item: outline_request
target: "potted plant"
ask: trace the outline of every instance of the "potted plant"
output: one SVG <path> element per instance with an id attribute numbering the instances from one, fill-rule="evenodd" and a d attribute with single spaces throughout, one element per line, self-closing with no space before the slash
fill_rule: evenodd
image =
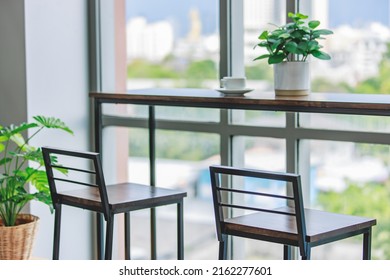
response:
<path id="1" fill-rule="evenodd" d="M 330 55 L 321 50 L 322 47 L 318 41 L 325 38 L 323 36 L 333 34 L 332 30 L 324 29 L 317 29 L 320 24 L 319 20 L 312 20 L 307 22 L 308 16 L 300 13 L 289 13 L 288 16 L 292 21 L 282 26 L 278 26 L 272 31 L 263 31 L 258 38 L 260 41 L 255 47 L 265 48 L 267 53 L 259 56 L 254 60 L 268 59 L 268 64 L 274 65 L 274 73 L 275 91 L 276 95 L 307 95 L 310 91 L 310 65 L 308 61 L 310 56 L 323 60 L 327 60 L 331 59 Z"/>
<path id="2" fill-rule="evenodd" d="M 0 259 L 28 259 L 31 253 L 32 245 L 39 218 L 29 214 L 20 214 L 23 208 L 30 200 L 36 200 L 45 203 L 52 209 L 52 204 L 50 191 L 45 170 L 43 168 L 43 161 L 41 149 L 34 147 L 29 144 L 30 140 L 44 129 L 59 129 L 69 133 L 73 134 L 72 130 L 67 127 L 60 119 L 49 117 L 39 116 L 35 116 L 33 122 L 16 125 L 11 125 L 7 127 L 0 126 Z M 26 132 L 31 131 L 27 139 L 21 134 Z M 34 191 L 28 191 L 28 185 L 33 186 Z"/>

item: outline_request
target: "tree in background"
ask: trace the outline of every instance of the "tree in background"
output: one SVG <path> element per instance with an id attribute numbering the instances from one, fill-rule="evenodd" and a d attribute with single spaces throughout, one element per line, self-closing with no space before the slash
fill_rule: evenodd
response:
<path id="1" fill-rule="evenodd" d="M 390 194 L 390 182 L 385 182 L 384 184 L 370 183 L 362 186 L 357 184 L 351 183 L 349 184 L 348 188 L 341 192 L 330 191 L 318 193 L 318 202 L 325 210 L 338 213 L 376 218 L 377 220 L 377 225 L 373 227 L 372 246 L 373 258 L 386 259 L 390 259 L 390 210 L 389 206 Z"/>

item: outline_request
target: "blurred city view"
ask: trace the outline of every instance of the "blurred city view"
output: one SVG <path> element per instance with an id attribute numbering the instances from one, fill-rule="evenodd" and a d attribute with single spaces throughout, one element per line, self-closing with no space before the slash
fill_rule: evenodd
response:
<path id="1" fill-rule="evenodd" d="M 159 0 L 126 0 L 127 89 L 161 87 L 218 88 L 219 84 L 218 77 L 219 53 L 218 0 Z M 318 94 L 322 92 L 384 94 L 390 94 L 390 0 L 365 1 L 361 0 L 300 0 L 300 11 L 321 22 L 320 27 L 331 29 L 335 33 L 322 43 L 332 57 L 331 61 L 312 60 L 312 94 Z M 307 159 L 310 165 L 310 206 L 348 214 L 376 217 L 379 224 L 374 228 L 373 246 L 373 258 L 390 259 L 390 179 L 389 175 L 390 147 L 376 144 L 314 140 L 303 140 L 309 152 Z M 220 140 L 217 134 L 157 130 L 157 185 L 164 187 L 185 189 L 189 194 L 185 202 L 185 225 L 186 259 L 216 259 L 218 254 L 208 171 L 208 165 L 220 163 Z M 260 55 L 260 48 L 253 49 L 262 30 L 273 28 L 269 23 L 281 24 L 286 21 L 285 0 L 243 0 L 244 46 L 245 74 L 248 80 L 248 87 L 266 91 L 273 91 L 273 78 L 272 67 L 263 62 L 253 62 L 254 58 Z M 243 151 L 243 166 L 279 171 L 286 170 L 286 144 L 284 139 L 238 136 L 236 140 Z M 302 114 L 300 118 L 303 127 L 327 130 L 378 132 L 390 133 L 390 120 L 386 117 L 375 117 L 311 114 Z M 147 129 L 129 129 L 129 179 L 143 184 L 149 181 Z M 157 119 L 177 120 L 188 119 L 199 122 L 219 122 L 219 110 L 190 108 L 156 107 Z M 233 111 L 241 118 L 233 118 L 238 124 L 277 127 L 285 127 L 285 112 Z M 344 241 L 336 246 L 328 245 L 313 251 L 313 258 L 347 259 L 360 257 L 361 239 L 354 239 L 352 243 Z M 264 244 L 256 245 L 243 241 L 240 245 L 244 253 L 238 255 L 247 258 L 281 259 L 282 247 Z M 144 245 L 147 241 L 147 213 L 141 211 L 136 217 L 137 221 L 136 238 Z M 159 219 L 165 221 L 164 231 L 174 227 L 175 208 L 160 211 Z M 162 242 L 162 258 L 175 258 L 174 237 L 171 244 L 167 239 Z M 136 117 L 145 116 L 145 106 L 128 106 L 128 114 Z M 147 258 L 147 252 L 138 248 L 135 241 L 136 258 Z"/>
<path id="2" fill-rule="evenodd" d="M 184 1 L 175 9 L 167 8 L 178 5 L 175 1 L 169 0 L 160 5 L 150 0 L 140 2 L 128 0 L 127 25 L 127 49 L 129 88 L 148 86 L 152 84 L 151 79 L 160 86 L 169 86 L 209 87 L 216 86 L 219 55 L 219 43 L 217 1 Z M 374 93 L 390 93 L 390 86 L 385 78 L 390 66 L 388 44 L 390 39 L 389 18 L 389 0 L 376 0 L 374 6 L 363 0 L 351 1 L 324 0 L 316 1 L 302 0 L 300 5 L 302 13 L 308 14 L 310 19 L 321 20 L 320 28 L 331 28 L 335 33 L 322 43 L 333 58 L 329 61 L 312 60 L 312 92 L 320 91 Z M 272 68 L 264 63 L 252 62 L 263 50 L 253 49 L 262 30 L 274 28 L 270 23 L 281 24 L 286 20 L 284 4 L 286 0 L 244 0 L 244 53 L 247 77 L 256 85 L 256 81 L 263 80 L 264 84 L 259 84 L 266 90 L 272 90 Z"/>

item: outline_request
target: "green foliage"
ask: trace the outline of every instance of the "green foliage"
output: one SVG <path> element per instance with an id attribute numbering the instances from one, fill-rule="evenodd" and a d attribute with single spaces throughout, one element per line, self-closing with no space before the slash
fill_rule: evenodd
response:
<path id="1" fill-rule="evenodd" d="M 215 135 L 207 133 L 200 133 L 182 132 L 178 133 L 174 131 L 158 130 L 158 139 L 156 143 L 156 152 L 158 158 L 169 159 L 176 159 L 193 161 L 204 160 L 216 154 L 219 154 L 219 138 Z M 129 145 L 129 155 L 136 157 L 148 157 L 148 147 L 144 140 L 147 138 L 147 131 L 138 129 L 130 129 L 131 138 Z"/>
<path id="2" fill-rule="evenodd" d="M 355 184 L 350 184 L 347 189 L 342 192 L 336 192 L 332 191 L 328 192 L 320 193 L 318 197 L 319 202 L 326 210 L 334 212 L 360 216 L 372 217 L 377 219 L 377 224 L 373 229 L 373 234 L 372 245 L 374 250 L 383 254 L 382 258 L 390 259 L 390 243 L 388 242 L 390 239 L 390 210 L 389 206 L 390 194 L 390 185 L 388 181 L 385 185 L 371 183 L 364 186 L 360 186 Z"/>
<path id="3" fill-rule="evenodd" d="M 161 158 L 176 159 L 195 161 L 204 160 L 212 156 L 212 155 L 219 154 L 219 140 L 218 136 L 212 134 L 204 133 L 200 133 L 182 132 L 178 133 L 174 131 L 159 131 L 158 134 L 159 137 L 157 143 L 157 157 Z"/>
<path id="4" fill-rule="evenodd" d="M 376 76 L 365 80 L 359 83 L 354 90 L 354 92 L 359 93 L 366 93 L 379 94 L 377 93 L 390 94 L 390 81 L 388 78 L 390 75 L 390 42 L 387 46 L 387 51 L 384 55 L 379 65 L 379 74 Z"/>
<path id="5" fill-rule="evenodd" d="M 168 67 L 164 65 L 158 64 L 152 64 L 147 62 L 143 60 L 135 60 L 131 63 L 127 65 L 127 76 L 130 78 L 150 78 L 161 79 L 165 78 L 172 79 L 176 79 L 180 77 L 179 73 Z"/>
<path id="6" fill-rule="evenodd" d="M 320 22 L 316 20 L 306 22 L 308 16 L 298 13 L 294 14 L 290 12 L 288 15 L 293 21 L 277 28 L 272 31 L 263 31 L 258 38 L 260 41 L 255 47 L 265 48 L 268 53 L 257 57 L 255 60 L 268 59 L 268 64 L 276 64 L 285 61 L 305 61 L 310 54 L 318 59 L 327 60 L 331 59 L 330 55 L 320 50 L 322 48 L 318 40 L 322 39 L 327 35 L 333 34 L 332 31 L 325 29 L 316 29 L 320 24 Z"/>
<path id="7" fill-rule="evenodd" d="M 342 83 L 335 83 L 327 79 L 323 78 L 317 78 L 313 80 L 311 84 L 311 88 L 313 92 L 332 92 L 336 93 L 349 92 L 353 92 L 353 88 L 344 82 Z"/>
<path id="8" fill-rule="evenodd" d="M 379 72 L 377 76 L 366 79 L 360 82 L 355 86 L 351 86 L 344 83 L 333 83 L 330 81 L 320 78 L 313 80 L 311 87 L 314 92 L 346 92 L 353 93 L 376 94 L 390 94 L 390 79 L 388 78 L 390 75 L 390 42 L 387 45 L 387 52 L 383 56 L 381 61 L 379 65 Z"/>
<path id="9" fill-rule="evenodd" d="M 195 61 L 189 64 L 185 74 L 185 77 L 187 81 L 187 87 L 194 88 L 198 88 L 202 86 L 202 83 L 204 79 L 217 79 L 217 69 L 215 64 L 214 61 L 207 59 L 208 60 Z"/>
<path id="10" fill-rule="evenodd" d="M 168 79 L 175 80 L 176 87 L 185 87 L 198 88 L 202 87 L 205 79 L 217 79 L 217 67 L 214 61 L 208 59 L 196 61 L 191 61 L 190 63 L 181 65 L 175 65 L 173 57 L 167 57 L 165 60 L 158 64 L 154 64 L 140 59 L 132 61 L 127 67 L 127 77 L 130 79 L 134 78 L 157 79 Z"/>
<path id="11" fill-rule="evenodd" d="M 207 59 L 205 60 L 195 61 L 190 64 L 189 65 L 186 72 L 186 77 L 189 79 L 216 79 L 217 77 L 217 69 L 215 64 L 214 61 L 210 60 L 211 59 Z"/>
<path id="12" fill-rule="evenodd" d="M 7 127 L 0 126 L 0 167 L 2 172 L 0 175 L 0 216 L 5 226 L 14 226 L 18 214 L 27 203 L 32 200 L 36 200 L 44 203 L 52 207 L 51 198 L 46 173 L 41 168 L 43 165 L 43 159 L 41 149 L 31 146 L 29 143 L 32 138 L 44 129 L 58 129 L 73 134 L 72 130 L 58 118 L 39 116 L 32 117 L 36 122 L 27 123 L 23 123 L 19 125 L 11 125 Z M 29 193 L 26 188 L 27 184 L 35 187 L 35 192 Z M 29 138 L 25 139 L 22 132 L 33 131 Z M 35 167 L 28 166 L 26 162 L 33 162 Z"/>
<path id="13" fill-rule="evenodd" d="M 261 61 L 261 63 L 259 63 L 253 66 L 246 66 L 245 69 L 245 74 L 247 78 L 247 79 L 252 80 L 250 79 L 257 80 L 265 80 L 271 82 L 272 82 L 273 77 L 273 73 L 272 68 L 266 63 L 262 63 L 265 61 Z"/>

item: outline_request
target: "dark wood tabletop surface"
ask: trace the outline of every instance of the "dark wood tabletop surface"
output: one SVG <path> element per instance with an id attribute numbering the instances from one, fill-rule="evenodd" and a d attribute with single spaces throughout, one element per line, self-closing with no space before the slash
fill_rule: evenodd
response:
<path id="1" fill-rule="evenodd" d="M 311 93 L 307 96 L 295 97 L 279 97 L 275 96 L 274 92 L 266 92 L 255 90 L 242 96 L 229 96 L 212 89 L 165 88 L 151 88 L 147 89 L 132 90 L 121 92 L 90 92 L 90 97 L 100 103 L 142 104 L 147 105 L 178 106 L 216 108 L 257 110 L 297 112 L 338 113 L 348 114 L 369 115 L 381 115 L 386 116 L 390 115 L 390 95 L 382 94 L 317 93 Z"/>

